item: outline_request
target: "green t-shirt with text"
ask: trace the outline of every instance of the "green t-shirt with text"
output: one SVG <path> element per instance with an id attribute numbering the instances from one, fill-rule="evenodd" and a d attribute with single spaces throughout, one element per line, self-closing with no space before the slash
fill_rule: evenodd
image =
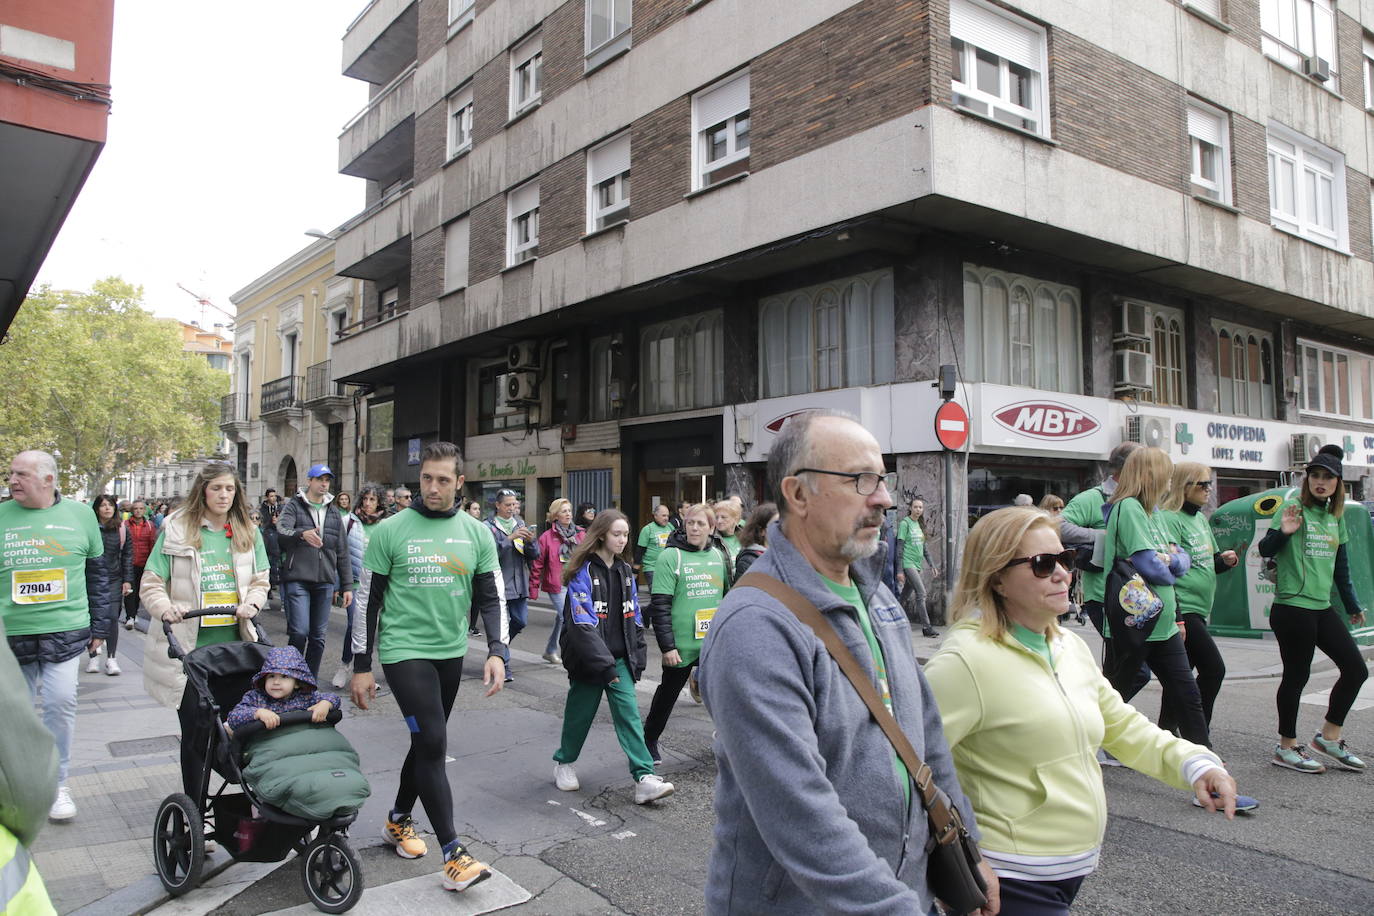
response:
<path id="1" fill-rule="evenodd" d="M 724 560 L 719 551 L 711 547 L 698 551 L 691 551 L 676 547 L 666 547 L 660 555 L 655 567 L 652 594 L 672 595 L 671 618 L 675 644 L 684 666 L 699 659 L 701 646 L 724 594 L 725 578 Z"/>
<path id="2" fill-rule="evenodd" d="M 226 608 L 225 614 L 208 615 L 198 618 L 196 647 L 239 640 L 238 621 L 235 614 L 238 605 L 242 603 L 235 574 L 231 539 L 225 536 L 223 531 L 203 526 L 201 532 L 201 547 L 199 551 L 201 570 L 197 608 Z M 170 580 L 172 556 L 163 552 L 166 529 L 164 527 L 149 555 L 145 569 L 165 581 Z M 254 529 L 254 570 L 261 572 L 270 568 L 261 531 Z"/>
<path id="3" fill-rule="evenodd" d="M 638 536 L 637 545 L 645 549 L 642 562 L 644 569 L 652 571 L 662 550 L 666 547 L 668 539 L 675 530 L 672 525 L 660 525 L 652 521 L 642 528 Z"/>
<path id="4" fill-rule="evenodd" d="M 1170 538 L 1163 523 L 1162 513 L 1147 514 L 1139 501 L 1131 496 L 1115 504 L 1107 527 L 1114 530 L 1114 541 L 1111 546 L 1113 559 L 1128 559 L 1140 550 L 1150 550 L 1163 554 L 1162 563 L 1168 564 Z M 1177 601 L 1174 586 L 1147 583 L 1162 601 L 1163 608 L 1147 641 L 1163 641 L 1177 633 Z"/>
<path id="5" fill-rule="evenodd" d="M 1101 487 L 1093 487 L 1078 494 L 1067 504 L 1062 513 L 1062 518 L 1076 526 L 1096 530 L 1105 529 L 1102 511 L 1106 499 Z M 1084 570 L 1081 577 L 1083 601 L 1104 602 L 1106 571 L 1094 572 L 1090 570 Z"/>
<path id="6" fill-rule="evenodd" d="M 909 568 L 921 571 L 923 563 L 925 534 L 917 521 L 909 516 L 901 520 L 896 539 L 902 542 L 902 565 L 904 569 Z"/>
<path id="7" fill-rule="evenodd" d="M 1217 549 L 1209 520 L 1200 512 L 1190 514 L 1185 511 L 1160 511 L 1160 515 L 1169 538 L 1190 554 L 1191 564 L 1189 571 L 1176 582 L 1174 589 L 1180 614 L 1189 613 L 1199 614 L 1206 620 L 1210 618 L 1216 587 L 1215 556 Z"/>
<path id="8" fill-rule="evenodd" d="M 93 509 L 73 500 L 61 499 L 47 509 L 26 509 L 13 499 L 0 504 L 0 618 L 9 637 L 62 632 L 87 628 L 91 622 L 85 575 L 86 560 L 103 555 L 103 543 Z"/>
<path id="9" fill-rule="evenodd" d="M 377 641 L 379 661 L 385 665 L 416 658 L 448 659 L 466 655 L 469 615 L 473 597 L 472 580 L 477 575 L 493 571 L 500 578 L 499 560 L 493 534 L 484 524 L 463 511 L 447 518 L 428 518 L 416 511 L 399 513 L 373 527 L 364 555 L 364 566 L 373 573 L 389 576 Z"/>
<path id="10" fill-rule="evenodd" d="M 738 535 L 719 535 L 720 540 L 726 549 L 732 569 L 736 558 L 741 550 L 741 545 Z"/>
<path id="11" fill-rule="evenodd" d="M 1348 542 L 1344 516 L 1337 518 L 1323 508 L 1302 505 L 1299 496 L 1288 497 L 1273 517 L 1273 524 L 1277 526 L 1288 506 L 1295 505 L 1302 509 L 1301 525 L 1275 557 L 1277 568 L 1275 602 L 1313 610 L 1323 610 L 1332 606 L 1335 558 L 1339 546 Z"/>
<path id="12" fill-rule="evenodd" d="M 836 596 L 850 604 L 854 609 L 867 643 L 878 680 L 878 691 L 889 713 L 894 713 L 884 654 L 874 632 L 866 605 L 858 588 L 852 582 L 846 586 L 822 575 L 822 580 Z M 893 748 L 892 757 L 899 784 L 903 786 L 905 802 L 909 806 L 911 798 L 911 781 L 907 767 Z"/>

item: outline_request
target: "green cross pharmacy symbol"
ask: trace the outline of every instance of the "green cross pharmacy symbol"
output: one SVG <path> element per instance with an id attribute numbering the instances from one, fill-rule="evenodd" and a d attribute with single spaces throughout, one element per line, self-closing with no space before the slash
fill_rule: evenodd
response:
<path id="1" fill-rule="evenodd" d="M 1180 422 L 1175 424 L 1175 441 L 1180 447 L 1180 453 L 1186 455 L 1189 451 L 1189 446 L 1194 443 L 1195 437 L 1190 433 L 1186 422 Z"/>

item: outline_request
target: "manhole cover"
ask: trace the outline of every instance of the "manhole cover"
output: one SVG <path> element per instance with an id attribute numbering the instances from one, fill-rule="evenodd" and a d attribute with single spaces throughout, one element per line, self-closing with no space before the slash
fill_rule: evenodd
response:
<path id="1" fill-rule="evenodd" d="M 174 735 L 111 742 L 106 745 L 112 757 L 118 758 L 131 757 L 178 751 L 180 746 L 179 736 Z"/>

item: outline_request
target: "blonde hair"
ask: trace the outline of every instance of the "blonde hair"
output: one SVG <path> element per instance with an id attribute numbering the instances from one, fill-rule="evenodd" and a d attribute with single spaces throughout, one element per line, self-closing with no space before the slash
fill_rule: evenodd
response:
<path id="1" fill-rule="evenodd" d="M 1303 506 L 1325 509 L 1333 518 L 1341 519 L 1347 499 L 1347 493 L 1344 481 L 1338 478 L 1336 487 L 1331 496 L 1325 500 L 1319 500 L 1310 490 L 1310 475 L 1305 473 L 1300 488 L 1300 501 Z"/>
<path id="2" fill-rule="evenodd" d="M 733 498 L 727 498 L 718 500 L 712 505 L 713 511 L 713 518 L 715 512 L 723 512 L 732 517 L 737 526 L 742 517 L 742 509 L 741 505 L 735 502 Z"/>
<path id="3" fill-rule="evenodd" d="M 1047 493 L 1040 501 L 1038 508 L 1047 512 L 1058 509 L 1062 510 L 1065 504 L 1063 499 L 1055 494 L 1051 493 Z"/>
<path id="4" fill-rule="evenodd" d="M 1021 555 L 1020 545 L 1026 534 L 1037 528 L 1045 528 L 1058 535 L 1058 525 L 1045 512 L 1035 507 L 1006 507 L 989 513 L 978 520 L 970 532 L 960 562 L 959 574 L 950 602 L 951 616 L 955 621 L 974 616 L 981 616 L 980 634 L 996 641 L 1004 639 L 1011 625 L 1002 596 L 995 590 L 1007 563 Z M 1046 633 L 1047 640 L 1059 635 L 1057 624 L 1051 620 Z"/>
<path id="5" fill-rule="evenodd" d="M 1145 447 L 1135 451 L 1128 457 L 1119 476 L 1117 487 L 1108 502 L 1117 503 L 1127 498 L 1137 498 L 1147 514 L 1153 513 L 1159 505 L 1169 487 L 1172 462 L 1166 453 L 1157 447 Z"/>
<path id="6" fill-rule="evenodd" d="M 1187 489 L 1190 483 L 1201 481 L 1211 481 L 1212 469 L 1202 463 L 1189 461 L 1174 464 L 1167 493 L 1161 501 L 1160 508 L 1169 511 L 1180 511 L 1185 503 Z"/>
<path id="7" fill-rule="evenodd" d="M 569 499 L 563 498 L 559 498 L 551 502 L 546 517 L 546 521 L 551 523 L 554 522 L 557 516 L 565 507 L 571 509 L 572 505 Z"/>
<path id="8" fill-rule="evenodd" d="M 234 468 L 227 463 L 211 462 L 204 466 L 197 474 L 186 502 L 174 512 L 185 520 L 185 542 L 197 551 L 202 549 L 202 524 L 207 510 L 206 493 L 209 484 L 220 477 L 229 476 L 235 485 L 235 493 L 226 519 L 232 534 L 232 549 L 234 553 L 245 553 L 253 550 L 258 536 L 256 527 L 250 520 L 246 497 L 240 480 Z"/>
<path id="9" fill-rule="evenodd" d="M 681 510 L 681 516 L 684 526 L 688 518 L 694 515 L 701 514 L 706 516 L 709 527 L 714 531 L 715 521 L 715 509 L 708 503 L 701 503 L 692 505 L 685 505 Z"/>

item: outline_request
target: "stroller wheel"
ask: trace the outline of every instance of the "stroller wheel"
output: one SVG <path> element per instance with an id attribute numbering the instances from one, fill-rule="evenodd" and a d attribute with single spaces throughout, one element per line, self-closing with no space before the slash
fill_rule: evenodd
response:
<path id="1" fill-rule="evenodd" d="M 307 896 L 316 908 L 327 913 L 344 913 L 357 903 L 363 891 L 363 882 L 360 862 L 343 834 L 332 833 L 320 833 L 307 847 L 302 856 L 302 876 Z"/>
<path id="2" fill-rule="evenodd" d="M 164 799 L 157 812 L 153 837 L 155 867 L 159 878 L 167 891 L 173 896 L 180 896 L 195 888 L 199 883 L 205 856 L 202 816 L 197 805 L 185 793 L 175 793 Z"/>

